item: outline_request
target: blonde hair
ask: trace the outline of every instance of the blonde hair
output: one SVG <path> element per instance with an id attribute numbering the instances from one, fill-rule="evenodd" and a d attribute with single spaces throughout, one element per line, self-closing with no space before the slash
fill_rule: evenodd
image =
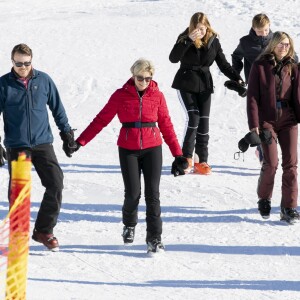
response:
<path id="1" fill-rule="evenodd" d="M 154 66 L 152 62 L 146 59 L 142 58 L 141 58 L 134 62 L 135 63 L 131 66 L 130 70 L 132 74 L 134 76 L 142 72 L 149 72 L 153 77 L 155 70 Z"/>
<path id="2" fill-rule="evenodd" d="M 270 21 L 267 15 L 262 13 L 255 15 L 252 20 L 252 28 L 262 28 L 271 23 L 270 22 Z"/>
<path id="3" fill-rule="evenodd" d="M 274 63 L 276 64 L 275 54 L 274 51 L 278 44 L 282 42 L 284 39 L 288 38 L 290 46 L 288 51 L 286 57 L 289 57 L 293 59 L 295 58 L 295 54 L 294 45 L 292 38 L 286 33 L 281 31 L 277 31 L 275 32 L 274 32 L 272 37 L 267 46 L 263 52 L 259 57 L 258 59 L 265 59 L 269 57 L 274 57 Z M 291 64 L 288 65 L 289 69 L 289 73 L 291 74 L 292 68 Z"/>
<path id="4" fill-rule="evenodd" d="M 191 17 L 190 22 L 188 33 L 189 34 L 196 29 L 196 28 L 199 23 L 207 27 L 206 33 L 204 37 L 200 40 L 197 41 L 197 43 L 196 47 L 199 48 L 207 45 L 209 40 L 213 35 L 217 35 L 217 33 L 213 30 L 207 17 L 204 13 L 200 12 L 197 12 Z"/>
<path id="5" fill-rule="evenodd" d="M 277 31 L 273 33 L 273 35 L 264 51 L 261 56 L 263 57 L 270 54 L 274 54 L 274 50 L 278 44 L 287 38 L 289 41 L 290 46 L 288 52 L 286 56 L 288 56 L 294 59 L 295 55 L 294 44 L 292 38 L 286 33 L 281 31 Z"/>

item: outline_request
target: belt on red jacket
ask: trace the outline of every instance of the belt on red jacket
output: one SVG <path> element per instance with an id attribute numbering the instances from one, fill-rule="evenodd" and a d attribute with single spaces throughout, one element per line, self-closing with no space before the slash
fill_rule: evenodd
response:
<path id="1" fill-rule="evenodd" d="M 135 128 L 152 127 L 156 127 L 156 123 L 154 122 L 124 122 L 123 124 L 122 122 L 122 127 L 127 128 Z"/>

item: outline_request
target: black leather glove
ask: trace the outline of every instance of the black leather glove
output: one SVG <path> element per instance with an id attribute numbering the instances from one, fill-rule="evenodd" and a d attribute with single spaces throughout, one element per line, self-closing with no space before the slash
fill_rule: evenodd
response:
<path id="1" fill-rule="evenodd" d="M 1 143 L 1 136 L 0 139 L 0 167 L 3 167 L 5 165 L 5 161 L 3 160 L 7 160 L 7 157 L 6 152 Z"/>
<path id="2" fill-rule="evenodd" d="M 247 93 L 246 84 L 244 82 L 240 83 L 236 81 L 232 80 L 227 80 L 229 81 L 225 81 L 224 86 L 231 90 L 238 92 L 239 96 L 244 97 L 246 97 Z"/>
<path id="3" fill-rule="evenodd" d="M 63 147 L 62 147 L 67 157 L 72 157 L 72 154 L 77 151 L 80 147 L 81 145 L 74 140 L 74 133 L 75 129 L 72 129 L 68 132 L 60 132 L 60 135 L 63 142 Z"/>
<path id="4" fill-rule="evenodd" d="M 188 168 L 188 163 L 187 158 L 186 158 L 182 156 L 177 156 L 173 162 L 172 164 L 171 173 L 172 175 L 173 173 L 174 177 L 181 175 L 185 175 L 185 171 L 184 170 Z"/>

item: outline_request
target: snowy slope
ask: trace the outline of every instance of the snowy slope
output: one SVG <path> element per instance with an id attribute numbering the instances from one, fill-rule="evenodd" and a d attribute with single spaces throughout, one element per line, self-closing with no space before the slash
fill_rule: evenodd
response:
<path id="1" fill-rule="evenodd" d="M 135 243 L 129 247 L 123 247 L 122 240 L 121 208 L 123 199 L 123 184 L 120 171 L 116 143 L 120 125 L 116 118 L 89 144 L 69 159 L 63 153 L 58 132 L 54 127 L 55 149 L 65 175 L 64 203 L 55 232 L 61 245 L 60 253 L 48 253 L 40 244 L 30 241 L 27 300 L 144 299 L 203 299 L 207 300 L 300 299 L 300 278 L 298 267 L 300 262 L 299 225 L 287 226 L 279 221 L 280 185 L 280 169 L 277 176 L 271 219 L 263 221 L 257 213 L 256 185 L 259 172 L 259 165 L 252 148 L 246 152 L 244 159 L 234 160 L 233 155 L 237 148 L 237 141 L 247 133 L 245 100 L 222 86 L 226 78 L 214 64 L 212 70 L 215 87 L 211 115 L 209 160 L 214 172 L 208 177 L 191 175 L 175 178 L 170 175 L 170 166 L 173 159 L 168 148 L 164 145 L 164 161 L 161 182 L 161 197 L 164 225 L 163 240 L 167 251 L 162 257 L 150 258 L 145 254 L 145 202 L 141 200 Z M 25 41 L 34 51 L 34 67 L 48 73 L 57 84 L 72 126 L 80 133 L 107 101 L 110 95 L 130 77 L 129 68 L 136 59 L 144 57 L 152 60 L 156 66 L 155 78 L 166 97 L 177 134 L 181 142 L 185 119 L 175 91 L 170 86 L 178 66 L 169 62 L 168 56 L 178 35 L 187 27 L 192 14 L 197 11 L 205 11 L 214 29 L 219 33 L 224 52 L 229 62 L 240 37 L 248 33 L 253 15 L 266 12 L 272 21 L 271 30 L 284 30 L 294 38 L 296 50 L 299 54 L 300 17 L 299 2 L 295 0 L 277 1 L 217 0 L 213 1 L 149 0 L 121 0 L 101 1 L 59 0 L 39 1 L 0 0 L 1 45 L 0 50 L 0 75 L 7 73 L 11 67 L 10 52 L 14 45 Z M 32 227 L 44 191 L 34 170 L 33 171 L 32 202 Z M 4 218 L 8 209 L 6 198 L 7 188 L 7 167 L 0 170 L 0 219 Z M 3 124 L 1 119 L 1 136 Z"/>

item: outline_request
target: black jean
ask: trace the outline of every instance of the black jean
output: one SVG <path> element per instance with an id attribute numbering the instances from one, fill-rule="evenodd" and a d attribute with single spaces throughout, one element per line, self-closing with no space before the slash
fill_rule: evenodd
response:
<path id="1" fill-rule="evenodd" d="M 199 158 L 199 162 L 207 162 L 208 158 L 209 125 L 209 121 L 211 102 L 211 93 L 191 93 L 179 90 L 178 93 L 178 97 L 186 112 L 187 118 L 187 123 L 185 135 L 183 143 L 182 151 L 184 156 L 188 158 L 192 158 L 193 156 L 194 149 Z"/>
<path id="2" fill-rule="evenodd" d="M 58 163 L 52 144 L 44 144 L 29 148 L 7 148 L 8 169 L 11 178 L 11 160 L 17 160 L 19 152 L 25 152 L 27 156 L 31 156 L 32 163 L 41 181 L 42 185 L 46 188 L 40 207 L 35 224 L 35 229 L 40 232 L 47 233 L 53 233 L 53 229 L 56 225 L 62 202 L 63 178 L 63 173 Z M 10 183 L 8 192 L 10 193 Z"/>
<path id="3" fill-rule="evenodd" d="M 161 211 L 159 195 L 160 197 L 159 189 L 162 165 L 162 150 L 161 146 L 139 150 L 129 150 L 119 147 L 119 155 L 120 163 L 125 189 L 125 197 L 122 212 L 124 225 L 133 227 L 136 226 L 138 218 L 138 206 L 141 195 L 141 172 L 143 172 L 145 187 L 146 217 L 147 231 L 146 242 L 150 241 L 156 238 L 161 240 L 162 228 Z"/>

